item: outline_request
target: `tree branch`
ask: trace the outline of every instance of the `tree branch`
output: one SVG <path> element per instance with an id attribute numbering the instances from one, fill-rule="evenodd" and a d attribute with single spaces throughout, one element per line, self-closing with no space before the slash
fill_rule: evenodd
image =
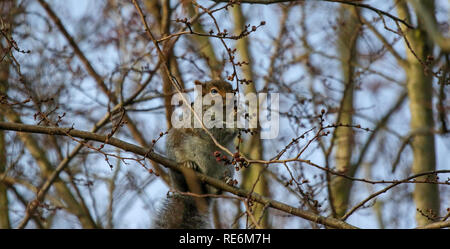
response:
<path id="1" fill-rule="evenodd" d="M 437 229 L 450 227 L 450 221 L 439 221 L 441 222 L 436 222 L 428 224 L 428 225 L 418 227 L 415 229 Z"/>
<path id="2" fill-rule="evenodd" d="M 62 23 L 61 19 L 60 19 L 46 1 L 42 0 L 37 0 L 44 9 L 66 39 L 83 65 L 90 76 L 94 79 L 96 83 L 105 95 L 107 95 L 111 102 L 115 105 L 119 104 L 120 101 L 118 99 L 108 88 L 105 83 L 102 77 L 94 68 L 91 63 L 79 47 L 78 45 Z M 124 117 L 127 126 L 135 140 L 139 142 L 143 146 L 148 146 L 147 141 L 146 142 L 143 135 L 136 126 L 131 118 L 130 118 L 126 112 Z M 163 179 L 168 179 L 164 172 L 160 170 L 159 165 L 152 163 L 154 168 L 160 175 L 164 176 Z M 159 68 L 159 61 L 156 68 Z"/>
<path id="3" fill-rule="evenodd" d="M 357 0 L 353 1 L 349 0 L 309 0 L 312 1 L 316 1 L 331 2 L 338 3 L 355 6 L 356 7 L 368 9 L 382 15 L 386 16 L 395 21 L 400 22 L 409 28 L 414 29 L 414 27 L 410 24 L 405 21 L 385 11 L 383 11 L 367 4 L 361 3 Z M 288 2 L 303 2 L 305 1 L 293 0 L 233 0 L 236 2 L 254 4 L 272 4 Z M 227 3 L 231 1 L 229 0 L 213 0 L 211 1 L 218 2 L 225 2 Z"/>
<path id="4" fill-rule="evenodd" d="M 0 122 L 0 130 L 8 130 L 22 132 L 45 134 L 75 137 L 108 144 L 129 152 L 144 156 L 161 164 L 164 166 L 180 172 L 185 169 L 174 161 L 144 148 L 118 139 L 94 133 L 68 128 L 29 125 L 7 122 Z M 231 186 L 222 181 L 197 172 L 193 172 L 200 181 L 201 181 L 217 188 L 254 201 L 305 219 L 334 228 L 349 229 L 358 228 L 338 219 L 325 217 L 306 211 L 288 205 L 248 191 Z"/>

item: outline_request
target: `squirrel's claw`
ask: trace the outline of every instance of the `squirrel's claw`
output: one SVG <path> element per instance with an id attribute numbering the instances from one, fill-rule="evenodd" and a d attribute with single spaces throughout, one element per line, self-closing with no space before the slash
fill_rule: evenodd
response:
<path id="1" fill-rule="evenodd" d="M 195 162 L 191 161 L 187 161 L 183 163 L 183 166 L 187 168 L 191 169 L 195 171 L 199 171 L 199 167 L 198 166 Z"/>
<path id="2" fill-rule="evenodd" d="M 225 183 L 232 186 L 234 182 L 234 181 L 231 177 L 227 176 L 224 178 Z"/>

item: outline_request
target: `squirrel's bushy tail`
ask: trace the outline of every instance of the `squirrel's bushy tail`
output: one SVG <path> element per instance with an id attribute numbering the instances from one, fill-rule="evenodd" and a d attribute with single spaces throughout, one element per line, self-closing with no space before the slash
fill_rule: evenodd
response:
<path id="1" fill-rule="evenodd" d="M 211 228 L 208 221 L 209 217 L 208 214 L 200 213 L 197 208 L 196 203 L 193 197 L 176 194 L 167 198 L 162 208 L 158 211 L 155 222 L 155 228 L 160 229 L 198 229 Z"/>

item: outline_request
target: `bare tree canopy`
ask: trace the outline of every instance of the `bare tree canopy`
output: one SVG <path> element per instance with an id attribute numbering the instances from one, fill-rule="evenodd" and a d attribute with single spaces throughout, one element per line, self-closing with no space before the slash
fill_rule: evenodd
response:
<path id="1" fill-rule="evenodd" d="M 153 228 L 158 211 L 172 195 L 214 200 L 208 208 L 212 228 L 423 228 L 430 229 L 450 227 L 450 132 L 449 128 L 450 92 L 450 2 L 443 0 L 354 0 L 117 0 L 99 1 L 3 0 L 0 6 L 0 228 Z M 224 180 L 198 170 L 189 170 L 166 151 L 166 142 L 178 143 L 187 136 L 172 137 L 169 129 L 177 129 L 179 117 L 187 114 L 189 124 L 198 122 L 198 129 L 182 130 L 194 137 L 206 136 L 218 150 L 208 155 L 218 166 L 232 168 L 231 178 Z M 232 85 L 231 96 L 246 99 L 233 102 L 231 118 L 237 133 L 231 149 L 226 146 L 206 121 L 208 111 L 199 115 L 194 111 L 203 82 L 228 82 Z M 218 191 L 202 194 L 181 191 L 171 186 L 169 170 L 191 175 L 203 185 Z M 216 86 L 209 93 L 228 99 Z M 198 144 L 193 143 L 182 150 L 193 151 Z M 216 121 L 223 116 L 214 112 L 212 120 Z M 239 118 L 245 124 L 241 127 L 237 125 Z M 223 118 L 230 114 L 224 109 Z"/>

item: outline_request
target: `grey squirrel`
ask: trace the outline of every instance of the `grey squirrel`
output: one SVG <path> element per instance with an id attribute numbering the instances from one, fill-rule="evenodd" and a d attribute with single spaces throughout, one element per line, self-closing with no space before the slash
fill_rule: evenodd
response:
<path id="1" fill-rule="evenodd" d="M 219 149 L 209 135 L 203 128 L 171 128 L 168 132 L 166 140 L 166 149 L 168 158 L 172 159 L 184 166 L 212 177 L 226 181 L 231 179 L 234 174 L 234 167 L 230 164 L 226 165 L 216 160 L 217 154 L 226 154 Z M 210 228 L 209 217 L 209 206 L 212 201 L 208 198 L 201 198 L 176 193 L 168 197 L 163 206 L 158 212 L 155 223 L 155 228 L 177 228 L 181 229 Z M 172 187 L 178 191 L 183 192 L 193 192 L 197 194 L 215 194 L 219 192 L 217 189 L 198 182 L 191 183 L 189 177 L 182 173 L 173 170 L 169 170 Z M 202 88 L 202 92 L 201 97 L 221 97 L 223 105 L 221 110 L 215 110 L 223 113 L 225 118 L 226 110 L 226 103 L 231 100 L 226 97 L 226 93 L 232 93 L 233 91 L 231 84 L 222 80 L 216 80 L 203 83 L 196 81 L 196 85 L 201 84 Z M 237 134 L 237 128 L 209 128 L 208 130 L 221 145 L 226 146 L 230 144 Z M 203 113 L 214 105 L 203 105 L 202 108 Z"/>

